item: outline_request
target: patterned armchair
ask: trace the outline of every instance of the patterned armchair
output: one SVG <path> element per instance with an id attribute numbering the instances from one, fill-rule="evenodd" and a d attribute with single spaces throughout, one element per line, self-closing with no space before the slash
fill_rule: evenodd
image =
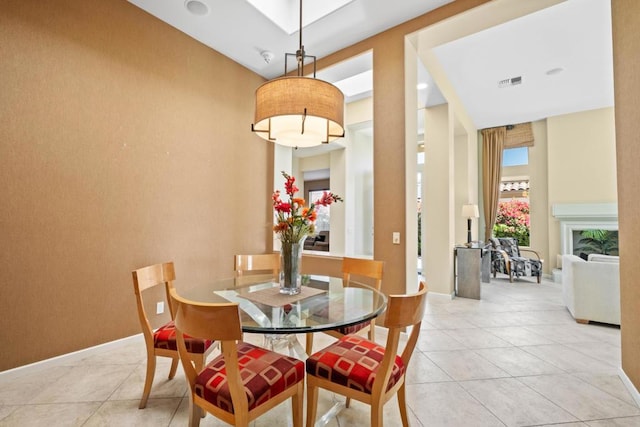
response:
<path id="1" fill-rule="evenodd" d="M 516 239 L 512 238 L 491 238 L 492 250 L 492 270 L 494 278 L 498 272 L 503 273 L 508 275 L 511 283 L 516 278 L 523 276 L 531 276 L 537 278 L 537 283 L 541 283 L 543 261 L 536 251 L 528 249 L 520 249 Z M 530 258 L 521 256 L 521 252 L 529 252 L 534 254 L 536 258 Z"/>

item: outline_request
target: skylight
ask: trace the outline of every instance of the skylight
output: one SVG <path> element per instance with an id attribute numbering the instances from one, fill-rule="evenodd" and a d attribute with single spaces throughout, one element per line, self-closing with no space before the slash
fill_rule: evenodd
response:
<path id="1" fill-rule="evenodd" d="M 372 90 L 373 80 L 373 70 L 369 70 L 333 83 L 348 97 L 354 96 Z"/>
<path id="2" fill-rule="evenodd" d="M 295 33 L 299 28 L 299 0 L 246 0 L 251 5 L 289 35 Z M 322 1 L 309 1 L 303 2 L 303 16 L 302 23 L 304 27 L 330 14 L 348 4 L 354 0 L 324 0 Z"/>

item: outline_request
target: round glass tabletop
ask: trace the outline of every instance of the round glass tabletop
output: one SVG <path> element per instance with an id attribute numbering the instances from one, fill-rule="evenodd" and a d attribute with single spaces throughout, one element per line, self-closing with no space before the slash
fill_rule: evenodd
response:
<path id="1" fill-rule="evenodd" d="M 312 275 L 303 277 L 303 286 L 300 294 L 291 296 L 279 293 L 279 285 L 276 278 L 269 276 L 246 276 L 230 279 L 218 280 L 210 284 L 184 289 L 176 287 L 177 293 L 183 297 L 193 301 L 209 303 L 222 303 L 235 302 L 239 304 L 243 332 L 273 334 L 284 334 L 314 332 L 357 324 L 376 317 L 386 309 L 386 298 L 384 294 L 366 285 L 352 281 L 345 288 L 342 278 Z"/>

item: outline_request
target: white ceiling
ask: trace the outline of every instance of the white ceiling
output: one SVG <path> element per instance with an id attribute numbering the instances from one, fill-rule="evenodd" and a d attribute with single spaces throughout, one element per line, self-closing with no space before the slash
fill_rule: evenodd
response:
<path id="1" fill-rule="evenodd" d="M 610 0 L 569 0 L 503 24 L 433 48 L 434 53 L 477 129 L 536 120 L 557 115 L 610 106 L 614 104 Z M 521 77 L 522 84 L 499 88 L 498 81 Z"/>
<path id="2" fill-rule="evenodd" d="M 446 78 L 476 127 L 481 128 L 536 120 L 551 116 L 613 105 L 613 81 L 611 35 L 610 0 L 568 0 L 561 3 L 471 35 L 430 47 L 446 74 Z M 299 43 L 299 32 L 289 34 L 260 12 L 246 0 L 197 0 L 201 5 L 188 0 L 128 0 L 133 4 L 268 79 L 282 75 L 284 71 L 284 52 L 295 53 Z M 315 20 L 303 28 L 303 42 L 307 54 L 320 58 L 443 5 L 452 0 L 352 0 L 322 18 L 306 18 L 305 12 L 312 13 L 316 2 L 303 2 L 303 21 Z M 344 91 L 348 101 L 371 94 L 371 53 L 319 72 L 317 77 L 334 83 Z M 418 91 L 419 107 L 435 105 L 446 102 L 438 88 L 441 81 L 435 82 L 427 70 L 418 66 L 418 79 L 428 83 L 428 88 Z M 298 21 L 298 0 L 251 0 L 257 4 L 271 2 L 284 7 L 289 20 Z M 522 85 L 498 89 L 498 81 L 522 75 Z M 513 5 L 524 0 L 494 0 L 489 6 Z M 261 55 L 269 50 L 274 56 L 268 64 Z M 460 25 L 455 17 L 440 25 Z M 562 72 L 552 75 L 545 74 L 553 68 L 563 68 Z M 194 14 L 187 9 L 187 4 L 197 11 L 206 11 L 204 15 Z"/>
<path id="3" fill-rule="evenodd" d="M 269 79 L 282 75 L 284 71 L 284 53 L 295 53 L 299 46 L 299 32 L 289 34 L 260 12 L 248 0 L 196 0 L 209 9 L 205 15 L 197 15 L 190 12 L 186 6 L 191 0 L 128 0 L 130 2 L 244 66 Z M 453 0 L 403 0 L 396 2 L 385 0 L 353 0 L 344 6 L 331 13 L 304 26 L 302 36 L 306 53 L 320 58 L 448 3 Z M 284 8 L 286 13 L 299 25 L 299 0 L 260 0 L 252 3 L 266 3 L 270 1 Z M 305 12 L 312 13 L 320 0 L 304 0 L 303 5 L 303 24 L 307 21 Z M 275 57 L 267 64 L 261 55 L 262 51 L 271 51 Z M 323 4 L 335 0 L 322 0 Z"/>

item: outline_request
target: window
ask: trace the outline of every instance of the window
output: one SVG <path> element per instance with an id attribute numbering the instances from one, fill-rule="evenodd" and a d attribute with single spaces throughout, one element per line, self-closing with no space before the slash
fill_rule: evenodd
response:
<path id="1" fill-rule="evenodd" d="M 518 148 L 504 149 L 503 152 L 502 167 L 515 166 L 528 165 L 528 147 L 520 147 Z"/>
<path id="2" fill-rule="evenodd" d="M 530 212 L 529 189 L 529 181 L 528 177 L 504 177 L 500 185 L 500 197 L 498 205 L 498 211 L 493 231 L 494 237 L 511 237 L 516 238 L 520 246 L 530 246 Z"/>
<path id="3" fill-rule="evenodd" d="M 499 201 L 497 218 L 494 227 L 494 235 L 497 237 L 512 237 L 517 239 L 519 246 L 529 246 L 530 242 L 530 226 L 529 203 L 528 199 L 524 200 L 513 199 L 511 200 L 503 200 Z"/>

